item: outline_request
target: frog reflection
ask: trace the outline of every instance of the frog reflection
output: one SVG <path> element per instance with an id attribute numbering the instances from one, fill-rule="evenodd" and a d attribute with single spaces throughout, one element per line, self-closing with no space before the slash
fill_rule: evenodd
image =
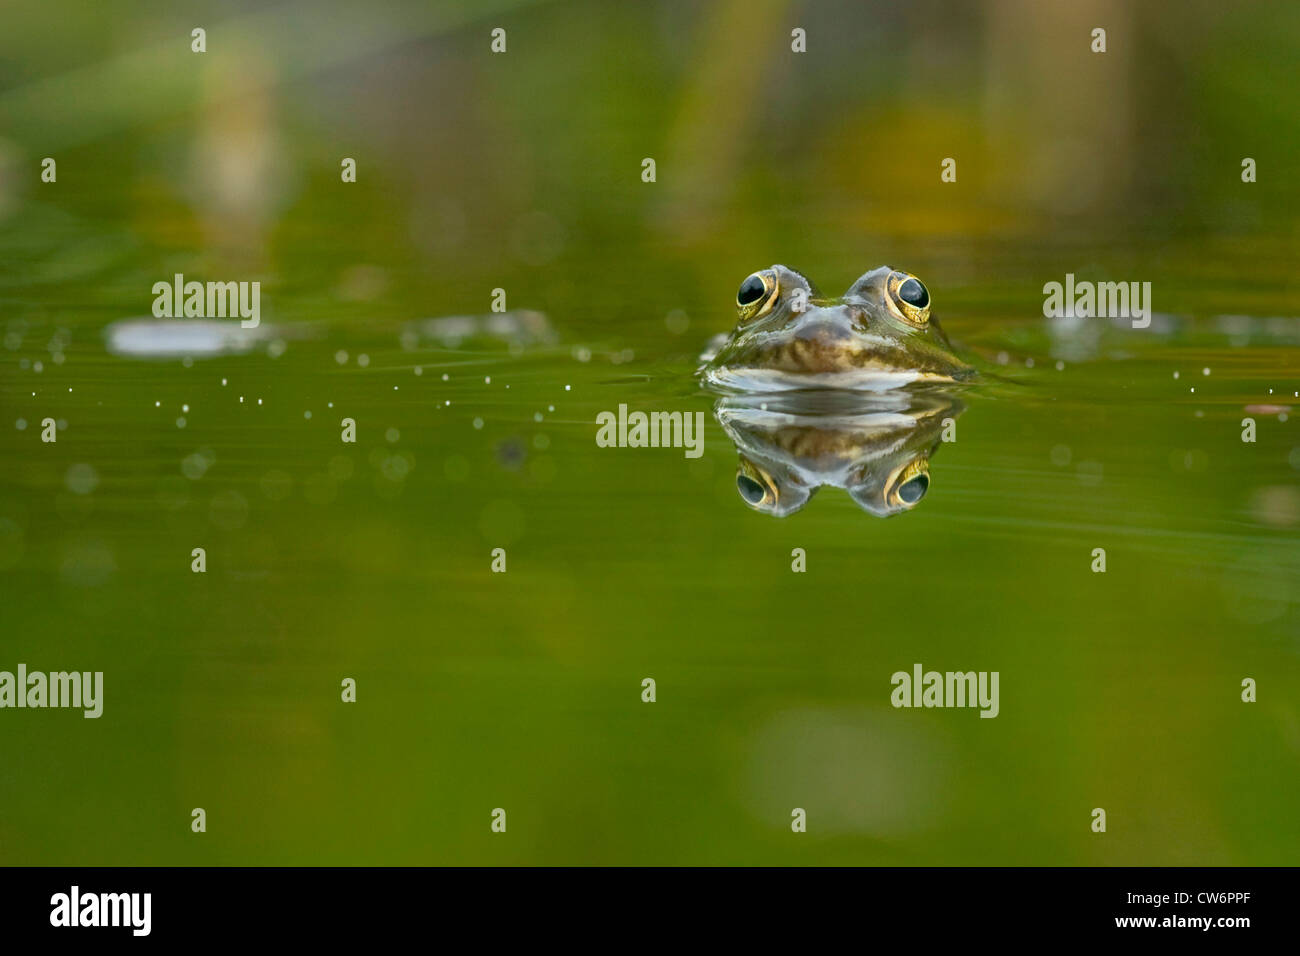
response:
<path id="1" fill-rule="evenodd" d="M 739 452 L 736 486 L 742 500 L 752 509 L 782 518 L 801 509 L 821 486 L 843 487 L 861 508 L 881 518 L 911 510 L 925 498 L 931 488 L 930 459 L 945 436 L 955 435 L 955 421 L 965 408 L 954 396 L 938 392 L 897 390 L 884 393 L 807 392 L 727 397 L 716 402 L 714 415 Z"/>

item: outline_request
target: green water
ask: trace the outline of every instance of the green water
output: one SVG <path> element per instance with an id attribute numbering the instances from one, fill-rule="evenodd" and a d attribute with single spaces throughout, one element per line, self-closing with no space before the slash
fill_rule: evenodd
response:
<path id="1" fill-rule="evenodd" d="M 1153 5 L 1118 17 L 1104 68 L 1075 37 L 1075 14 L 1028 11 L 1038 43 L 1014 58 L 1026 24 L 991 7 L 919 3 L 864 26 L 850 4 L 766 5 L 778 29 L 734 6 L 561 4 L 376 7 L 338 37 L 328 26 L 344 7 L 244 8 L 200 62 L 165 7 L 134 9 L 118 32 L 91 6 L 60 45 L 33 42 L 68 12 L 32 4 L 15 13 L 0 84 L 0 669 L 104 671 L 104 712 L 0 709 L 0 861 L 12 864 L 692 863 L 971 864 L 1292 864 L 1300 851 L 1300 647 L 1299 192 L 1281 171 L 1299 144 L 1290 124 L 1251 134 L 1294 107 L 1266 78 L 1300 37 L 1296 13 L 1261 5 L 1266 31 L 1207 6 Z M 834 293 L 882 262 L 923 277 L 947 332 L 986 374 L 962 392 L 955 439 L 934 451 L 929 493 L 911 513 L 878 520 L 833 487 L 784 520 L 751 512 L 736 492 L 737 454 L 692 373 L 703 344 L 734 321 L 734 290 L 747 273 L 781 260 Z M 142 359 L 109 349 L 112 324 L 149 316 L 153 284 L 179 272 L 198 280 L 260 280 L 264 338 L 240 354 Z M 1088 320 L 1071 329 L 1042 318 L 1042 285 L 1066 276 L 1152 282 L 1155 319 L 1148 330 Z M 1000 672 L 1000 711 L 892 708 L 892 673 L 925 669 Z M 705 413 L 704 451 L 597 447 L 596 415 L 619 408 Z M 489 315 L 494 290 L 544 318 L 543 334 L 439 339 L 417 324 L 432 317 Z M 789 53 L 787 21 L 809 28 L 807 61 Z M 488 29 L 508 27 L 509 53 L 488 54 Z M 957 155 L 958 183 L 939 182 L 939 158 Z M 1240 182 L 1241 156 L 1259 158 L 1260 182 Z M 132 84 L 140 60 L 170 83 Z M 358 158 L 358 182 L 339 182 L 341 156 Z M 58 158 L 57 183 L 39 182 L 43 156 Z M 791 809 L 807 810 L 808 833 L 791 833 Z M 641 181 L 644 157 L 658 158 L 657 182 Z"/>

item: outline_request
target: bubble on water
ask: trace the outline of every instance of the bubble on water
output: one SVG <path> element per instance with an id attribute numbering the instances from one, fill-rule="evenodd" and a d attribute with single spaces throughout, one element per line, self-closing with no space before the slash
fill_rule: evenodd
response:
<path id="1" fill-rule="evenodd" d="M 394 427 L 389 427 L 385 433 L 385 440 L 391 444 L 396 443 L 400 438 L 400 433 L 398 429 Z"/>
<path id="2" fill-rule="evenodd" d="M 582 346 L 575 346 L 572 351 L 572 355 L 578 362 L 585 363 L 590 361 L 592 357 L 592 353 L 589 348 Z"/>
<path id="3" fill-rule="evenodd" d="M 449 380 L 449 376 L 448 373 L 443 373 L 441 377 L 441 380 L 445 382 Z"/>
<path id="4" fill-rule="evenodd" d="M 21 431 L 26 429 L 27 425 L 27 421 L 21 417 L 16 420 L 15 425 L 16 429 Z"/>
<path id="5" fill-rule="evenodd" d="M 183 417 L 178 417 L 176 420 L 176 425 L 178 429 L 182 429 L 186 427 L 186 419 Z"/>
<path id="6" fill-rule="evenodd" d="M 282 339 L 277 339 L 270 342 L 267 347 L 268 356 L 274 359 L 279 357 L 286 351 L 287 347 L 286 343 Z"/>
<path id="7" fill-rule="evenodd" d="M 183 413 L 187 413 L 191 410 L 188 404 L 184 404 L 182 407 L 182 411 Z"/>
<path id="8" fill-rule="evenodd" d="M 535 412 L 533 417 L 534 421 L 539 423 L 543 421 L 543 416 L 541 412 Z"/>
<path id="9" fill-rule="evenodd" d="M 224 388 L 227 384 L 227 379 L 223 377 L 221 384 Z"/>
<path id="10" fill-rule="evenodd" d="M 56 425 L 57 430 L 60 432 L 66 431 L 68 427 L 68 423 L 66 419 L 61 418 L 57 420 Z"/>
<path id="11" fill-rule="evenodd" d="M 188 480 L 195 481 L 201 479 L 215 461 L 215 457 L 210 451 L 200 450 L 185 457 L 181 462 L 181 472 Z"/>
<path id="12" fill-rule="evenodd" d="M 472 422 L 472 425 L 475 430 L 481 430 L 484 425 L 484 420 L 480 417 L 475 417 Z"/>
<path id="13" fill-rule="evenodd" d="M 1065 366 L 1065 362 L 1062 360 L 1058 360 L 1055 364 L 1056 370 L 1060 371 L 1064 370 Z"/>
<path id="14" fill-rule="evenodd" d="M 1204 367 L 1202 371 L 1203 376 L 1209 376 L 1211 373 L 1211 369 L 1208 367 Z"/>
<path id="15" fill-rule="evenodd" d="M 491 384 L 491 377 L 489 376 L 485 376 L 484 383 L 487 384 Z"/>
<path id="16" fill-rule="evenodd" d="M 304 410 L 304 419 L 309 421 L 312 417 L 312 412 L 309 410 Z"/>
<path id="17" fill-rule="evenodd" d="M 1252 497 L 1251 509 L 1256 519 L 1263 524 L 1278 528 L 1291 528 L 1300 523 L 1300 490 L 1293 485 L 1273 485 L 1256 489 Z"/>
<path id="18" fill-rule="evenodd" d="M 86 495 L 91 493 L 99 483 L 99 477 L 95 469 L 88 463 L 78 463 L 70 466 L 65 475 L 65 486 L 73 493 L 79 495 Z"/>
<path id="19" fill-rule="evenodd" d="M 1099 486 L 1102 482 L 1104 469 L 1102 463 L 1094 460 L 1085 460 L 1079 462 L 1077 466 L 1077 476 L 1081 484 L 1091 487 Z"/>
<path id="20" fill-rule="evenodd" d="M 364 353 L 358 355 L 357 360 L 358 367 L 364 368 L 368 367 L 370 360 L 369 356 Z"/>
<path id="21" fill-rule="evenodd" d="M 1069 446 L 1062 444 L 1058 444 L 1051 449 L 1049 457 L 1052 463 L 1060 468 L 1068 465 L 1072 458 L 1072 451 Z"/>
<path id="22" fill-rule="evenodd" d="M 417 376 L 422 376 L 423 372 L 423 368 L 417 365 L 414 369 L 414 374 Z"/>
<path id="23" fill-rule="evenodd" d="M 44 367 L 41 361 L 37 360 L 33 365 L 33 370 L 37 373 L 41 373 Z"/>
<path id="24" fill-rule="evenodd" d="M 341 349 L 336 352 L 334 357 L 337 364 L 341 365 L 346 364 L 348 357 L 348 351 Z"/>
<path id="25" fill-rule="evenodd" d="M 567 384 L 564 387 L 566 392 L 571 390 L 571 385 Z"/>
<path id="26" fill-rule="evenodd" d="M 403 451 L 386 457 L 380 469 L 385 478 L 391 481 L 398 482 L 403 481 L 414 468 L 414 458 L 409 452 Z"/>

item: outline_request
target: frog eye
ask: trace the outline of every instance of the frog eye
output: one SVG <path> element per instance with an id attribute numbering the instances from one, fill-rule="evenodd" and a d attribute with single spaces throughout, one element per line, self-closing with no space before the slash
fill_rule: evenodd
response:
<path id="1" fill-rule="evenodd" d="M 928 290 L 920 280 L 907 273 L 895 272 L 890 275 L 888 283 L 890 303 L 894 310 L 909 323 L 918 327 L 924 327 L 929 321 L 930 298 Z"/>
<path id="2" fill-rule="evenodd" d="M 910 479 L 898 488 L 897 495 L 902 504 L 913 505 L 920 501 L 927 491 L 929 486 L 929 475 L 921 474 Z"/>
<path id="3" fill-rule="evenodd" d="M 766 475 L 749 462 L 742 460 L 738 468 L 736 483 L 738 492 L 744 501 L 751 507 L 762 510 L 770 509 L 776 504 L 778 497 L 777 491 Z"/>
<path id="4" fill-rule="evenodd" d="M 746 475 L 737 475 L 737 484 L 740 495 L 751 505 L 757 505 L 761 503 L 766 495 L 766 491 L 760 483 Z"/>
<path id="5" fill-rule="evenodd" d="M 778 285 L 775 273 L 771 269 L 749 275 L 742 283 L 737 294 L 737 305 L 742 319 L 756 318 L 770 310 L 775 301 Z"/>
<path id="6" fill-rule="evenodd" d="M 930 487 L 930 480 L 928 472 L 928 460 L 919 459 L 910 463 L 896 476 L 892 489 L 889 493 L 889 503 L 899 508 L 912 508 L 924 497 Z"/>

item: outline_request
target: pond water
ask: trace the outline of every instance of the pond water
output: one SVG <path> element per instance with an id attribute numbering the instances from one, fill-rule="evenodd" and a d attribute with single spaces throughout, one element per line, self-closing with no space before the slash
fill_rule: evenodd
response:
<path id="1" fill-rule="evenodd" d="M 97 62 L 114 83 L 129 53 L 100 46 L 90 23 L 64 59 L 8 77 L 6 157 L 32 183 L 8 188 L 0 235 L 0 550 L 3 669 L 103 671 L 103 716 L 34 708 L 0 712 L 0 860 L 16 864 L 382 863 L 1287 864 L 1300 852 L 1294 796 L 1300 783 L 1300 324 L 1295 185 L 1241 184 L 1238 153 L 1183 156 L 1169 180 L 1108 148 L 1082 165 L 1050 148 L 1038 160 L 1093 171 L 1086 181 L 998 171 L 1023 153 L 989 135 L 1019 96 L 1028 115 L 1052 116 L 1076 101 L 1064 80 L 1035 91 L 999 75 L 954 98 L 901 68 L 924 57 L 949 82 L 980 75 L 1016 30 L 993 13 L 919 40 L 925 3 L 866 34 L 840 4 L 805 15 L 828 51 L 806 70 L 782 52 L 778 89 L 744 70 L 740 7 L 540 5 L 510 13 L 511 54 L 488 61 L 487 21 L 467 13 L 431 24 L 409 10 L 325 70 L 299 69 L 280 34 L 193 68 L 186 49 L 163 66 L 184 88 L 166 109 L 87 96 L 70 111 L 118 110 L 96 127 L 37 111 L 38 79 Z M 873 401 L 793 435 L 764 417 L 782 412 L 704 389 L 694 374 L 706 341 L 734 324 L 736 285 L 776 260 L 800 267 L 829 292 L 884 263 L 921 275 L 955 348 L 982 371 L 975 384 Z M 924 498 L 884 519 L 831 482 L 785 518 L 753 510 L 737 491 L 738 461 L 759 449 L 871 453 L 887 474 L 923 456 L 930 481 Z M 1044 319 L 1042 286 L 1070 275 L 1153 283 L 1153 322 Z M 261 282 L 261 323 L 152 317 L 153 284 L 173 278 Z M 894 708 L 891 676 L 923 670 L 999 673 L 997 718 L 971 708 Z M 600 447 L 597 416 L 620 408 L 703 416 L 698 457 L 681 448 Z M 1189 84 L 1138 65 L 1118 90 L 1145 115 L 1182 99 Z M 1189 133 L 1162 123 L 1110 131 L 1132 151 L 1167 156 Z M 1207 66 L 1201 121 L 1227 137 L 1241 114 Z M 882 124 L 925 153 L 920 161 L 872 146 Z M 1165 53 L 1189 61 L 1203 54 L 1188 26 Z M 853 71 L 855 44 L 899 67 Z M 36 181 L 47 148 L 59 156 L 57 184 Z M 941 184 L 939 158 L 956 152 L 958 183 Z M 356 155 L 358 182 L 339 182 L 338 157 Z M 1120 83 L 1088 73 L 1085 44 L 1073 82 Z M 1081 137 L 1109 114 L 1080 106 Z M 644 156 L 660 156 L 656 183 L 641 181 Z M 792 809 L 807 810 L 808 833 L 791 834 Z M 507 834 L 490 832 L 493 809 L 507 810 Z M 1093 808 L 1107 810 L 1107 833 L 1091 832 Z M 194 807 L 206 810 L 207 833 L 190 832 Z M 1221 68 L 1246 69 L 1223 42 Z"/>

